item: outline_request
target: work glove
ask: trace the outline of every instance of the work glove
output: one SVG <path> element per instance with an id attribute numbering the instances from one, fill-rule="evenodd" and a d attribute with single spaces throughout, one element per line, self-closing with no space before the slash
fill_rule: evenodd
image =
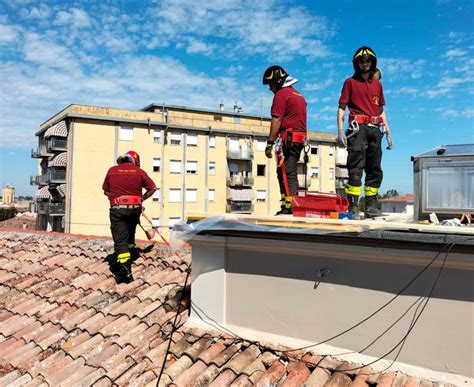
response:
<path id="1" fill-rule="evenodd" d="M 391 130 L 387 127 L 385 127 L 385 132 L 387 141 L 387 145 L 386 149 L 389 150 L 393 149 L 394 143 L 393 144 L 393 139 L 391 135 Z"/>
<path id="2" fill-rule="evenodd" d="M 265 156 L 269 159 L 271 159 L 273 155 L 272 156 L 273 147 L 274 143 L 269 141 L 267 141 L 267 144 L 265 150 Z"/>
<path id="3" fill-rule="evenodd" d="M 339 130 L 338 128 L 338 144 L 343 147 L 346 148 L 347 146 L 347 139 L 344 132 L 344 129 L 340 128 Z"/>

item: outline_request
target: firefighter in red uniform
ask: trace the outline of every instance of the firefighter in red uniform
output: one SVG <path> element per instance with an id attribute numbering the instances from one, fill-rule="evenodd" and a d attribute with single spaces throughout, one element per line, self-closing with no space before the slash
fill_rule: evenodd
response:
<path id="1" fill-rule="evenodd" d="M 281 144 L 284 160 L 282 166 L 277 168 L 277 174 L 280 188 L 281 198 L 281 209 L 275 215 L 287 215 L 292 214 L 291 204 L 293 195 L 295 195 L 298 189 L 297 172 L 297 164 L 306 139 L 307 130 L 306 123 L 307 119 L 306 108 L 307 104 L 303 95 L 291 86 L 297 82 L 297 80 L 288 75 L 286 71 L 280 66 L 271 66 L 264 71 L 263 80 L 263 84 L 268 85 L 274 96 L 271 111 L 272 118 L 265 153 L 268 158 L 272 158 L 272 150 L 276 140 L 281 140 Z"/>
<path id="2" fill-rule="evenodd" d="M 114 249 L 118 264 L 117 282 L 122 282 L 129 283 L 133 281 L 131 266 L 131 254 L 135 247 L 135 235 L 136 229 L 141 213 L 141 202 L 151 197 L 156 190 L 156 186 L 147 174 L 140 167 L 140 157 L 135 151 L 130 151 L 117 159 L 117 165 L 110 168 L 107 173 L 102 187 L 105 195 L 109 198 L 110 204 L 110 216 L 111 230 L 114 242 Z M 142 197 L 142 187 L 147 191 Z"/>
<path id="3" fill-rule="evenodd" d="M 378 205 L 377 197 L 378 191 L 382 182 L 383 174 L 381 167 L 382 151 L 381 142 L 385 133 L 387 140 L 387 149 L 392 149 L 393 143 L 385 112 L 383 108 L 385 103 L 382 86 L 379 80 L 380 75 L 376 67 L 377 63 L 376 54 L 371 48 L 364 46 L 356 51 L 353 57 L 353 67 L 355 71 L 353 76 L 345 80 L 341 93 L 337 115 L 338 135 L 338 143 L 348 149 L 347 167 L 349 172 L 349 180 L 345 189 L 350 205 L 349 210 L 353 213 L 354 219 L 359 219 L 359 199 L 362 189 L 362 174 L 365 169 L 365 218 L 371 218 L 381 215 Z M 349 128 L 344 132 L 343 126 L 345 106 L 349 107 Z"/>

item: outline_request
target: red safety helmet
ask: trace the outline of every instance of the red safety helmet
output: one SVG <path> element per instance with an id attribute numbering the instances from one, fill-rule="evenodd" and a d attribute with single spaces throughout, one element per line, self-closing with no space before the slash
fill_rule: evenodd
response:
<path id="1" fill-rule="evenodd" d="M 140 167 L 140 157 L 138 153 L 132 150 L 129 151 L 125 154 L 128 155 L 131 160 L 133 164 L 139 167 Z"/>

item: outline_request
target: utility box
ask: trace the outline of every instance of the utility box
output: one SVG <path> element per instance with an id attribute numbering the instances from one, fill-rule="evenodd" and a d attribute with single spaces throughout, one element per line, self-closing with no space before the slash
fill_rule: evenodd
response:
<path id="1" fill-rule="evenodd" d="M 459 218 L 463 212 L 474 212 L 474 144 L 464 144 L 460 145 L 443 145 L 423 153 L 411 157 L 414 170 L 414 189 L 415 193 L 414 208 L 414 221 L 429 219 L 429 214 L 435 212 L 439 219 Z"/>

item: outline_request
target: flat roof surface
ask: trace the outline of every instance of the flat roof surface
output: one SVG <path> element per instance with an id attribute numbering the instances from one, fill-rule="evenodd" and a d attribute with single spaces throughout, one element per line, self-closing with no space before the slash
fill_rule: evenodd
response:
<path id="1" fill-rule="evenodd" d="M 474 144 L 457 144 L 455 145 L 441 145 L 435 148 L 411 157 L 415 158 L 438 157 L 461 156 L 474 156 Z"/>

